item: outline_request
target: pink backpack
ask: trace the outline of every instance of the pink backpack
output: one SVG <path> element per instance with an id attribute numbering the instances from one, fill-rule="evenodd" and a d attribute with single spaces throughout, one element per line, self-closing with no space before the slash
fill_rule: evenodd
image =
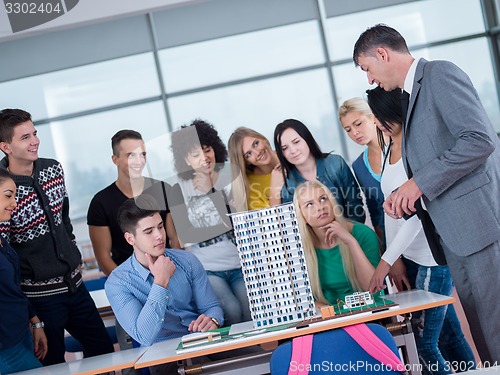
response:
<path id="1" fill-rule="evenodd" d="M 366 369 L 358 369 L 346 368 L 358 374 L 366 374 L 386 372 L 395 374 L 405 372 L 405 367 L 396 353 L 397 347 L 390 333 L 382 326 L 375 324 L 358 324 L 338 330 L 328 331 L 314 335 L 310 335 L 294 338 L 291 347 L 291 358 L 290 355 L 290 343 L 281 344 L 275 351 L 271 359 L 271 374 L 306 375 L 313 373 L 319 373 L 323 374 L 345 372 L 350 371 L 333 371 L 329 372 L 326 364 L 330 363 L 330 367 L 337 367 L 343 369 L 347 362 L 365 365 Z M 313 349 L 313 339 L 316 335 L 316 347 Z M 318 366 L 323 366 L 317 371 L 311 370 Z M 345 362 L 337 361 L 341 357 Z M 280 347 L 285 348 L 278 353 Z M 384 337 L 385 343 L 379 336 Z M 288 360 L 288 367 L 284 366 Z M 372 372 L 368 366 L 372 366 Z M 387 341 L 391 347 L 388 346 Z"/>

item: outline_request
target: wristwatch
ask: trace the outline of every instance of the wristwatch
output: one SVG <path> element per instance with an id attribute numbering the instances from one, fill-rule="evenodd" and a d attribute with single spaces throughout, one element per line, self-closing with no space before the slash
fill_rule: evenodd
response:
<path id="1" fill-rule="evenodd" d="M 211 317 L 212 322 L 218 327 L 216 328 L 220 328 L 220 322 L 215 318 Z"/>
<path id="2" fill-rule="evenodd" d="M 33 329 L 44 328 L 44 322 L 40 321 L 40 322 L 32 324 L 32 327 Z"/>

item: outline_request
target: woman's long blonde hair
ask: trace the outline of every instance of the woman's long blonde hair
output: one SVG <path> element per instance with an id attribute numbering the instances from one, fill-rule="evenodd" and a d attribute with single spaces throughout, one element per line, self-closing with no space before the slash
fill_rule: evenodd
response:
<path id="1" fill-rule="evenodd" d="M 252 129 L 245 127 L 238 127 L 231 135 L 228 142 L 228 146 L 230 161 L 232 167 L 233 183 L 232 189 L 236 208 L 239 211 L 244 211 L 248 209 L 247 200 L 250 190 L 248 175 L 249 174 L 253 173 L 255 166 L 247 163 L 243 154 L 242 144 L 244 138 L 249 137 L 257 138 L 266 142 L 270 146 L 269 140 L 262 134 Z"/>
<path id="2" fill-rule="evenodd" d="M 340 120 L 350 112 L 356 112 L 360 114 L 364 115 L 372 119 L 374 118 L 372 111 L 366 100 L 360 97 L 355 97 L 344 101 L 342 105 L 339 107 L 338 114 Z"/>
<path id="3" fill-rule="evenodd" d="M 293 201 L 297 217 L 298 226 L 301 234 L 308 271 L 314 298 L 319 302 L 329 304 L 324 295 L 320 284 L 318 268 L 318 261 L 314 244 L 319 240 L 313 229 L 306 221 L 303 215 L 299 202 L 299 197 L 306 191 L 315 187 L 323 189 L 333 208 L 334 219 L 343 227 L 350 232 L 349 228 L 347 224 L 348 220 L 341 214 L 342 210 L 335 209 L 339 206 L 330 190 L 323 184 L 317 181 L 306 181 L 297 186 L 294 195 Z M 339 240 L 339 245 L 344 271 L 354 291 L 360 291 L 361 289 L 356 273 L 352 257 L 347 245 L 343 242 Z"/>

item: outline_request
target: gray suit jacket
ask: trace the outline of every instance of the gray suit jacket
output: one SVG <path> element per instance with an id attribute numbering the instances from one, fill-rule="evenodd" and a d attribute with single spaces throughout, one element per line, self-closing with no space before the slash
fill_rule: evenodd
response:
<path id="1" fill-rule="evenodd" d="M 481 250 L 500 238 L 500 143 L 469 77 L 455 65 L 446 61 L 428 61 L 421 59 L 417 66 L 408 111 L 408 118 L 403 145 L 403 158 L 407 157 L 416 184 L 422 190 L 424 202 L 440 236 L 448 248 L 457 255 L 466 256 Z"/>

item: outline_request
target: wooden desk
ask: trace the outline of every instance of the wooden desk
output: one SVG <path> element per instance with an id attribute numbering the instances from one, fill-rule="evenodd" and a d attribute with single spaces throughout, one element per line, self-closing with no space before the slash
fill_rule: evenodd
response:
<path id="1" fill-rule="evenodd" d="M 146 347 L 141 347 L 107 354 L 70 362 L 24 371 L 15 373 L 21 375 L 66 375 L 70 374 L 87 375 L 99 374 L 133 367 L 135 362 L 140 358 L 147 349 Z"/>
<path id="2" fill-rule="evenodd" d="M 135 363 L 134 368 L 142 368 L 221 352 L 248 347 L 309 334 L 316 333 L 355 324 L 369 322 L 375 320 L 453 303 L 456 299 L 420 290 L 413 290 L 389 295 L 386 297 L 400 305 L 385 311 L 373 313 L 369 312 L 317 322 L 302 328 L 289 328 L 279 331 L 263 333 L 253 336 L 240 338 L 196 348 L 192 348 L 181 354 L 176 354 L 176 349 L 180 341 L 180 338 L 163 341 L 155 344 L 148 348 L 144 355 Z"/>

